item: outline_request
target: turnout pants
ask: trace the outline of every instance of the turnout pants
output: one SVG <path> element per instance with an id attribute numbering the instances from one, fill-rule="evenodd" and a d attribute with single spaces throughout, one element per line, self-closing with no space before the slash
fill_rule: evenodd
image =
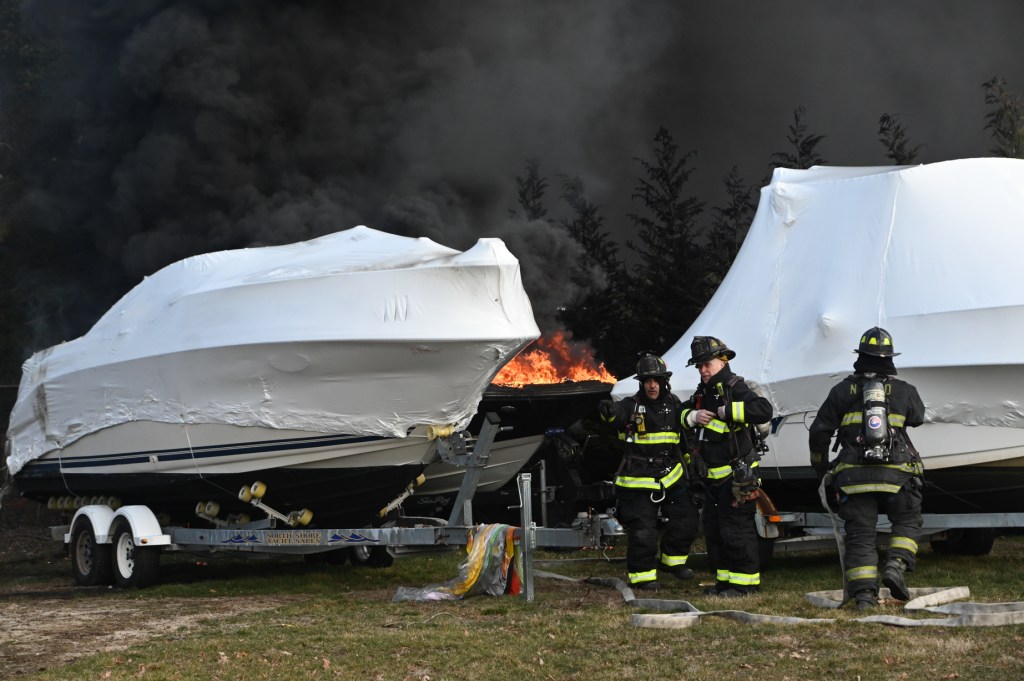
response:
<path id="1" fill-rule="evenodd" d="M 886 560 L 899 557 L 906 563 L 908 571 L 912 571 L 916 564 L 916 555 L 923 523 L 921 512 L 922 493 L 910 480 L 898 493 L 872 492 L 844 495 L 840 501 L 839 514 L 845 524 L 845 547 L 844 560 L 848 590 L 851 596 L 859 591 L 869 590 L 877 595 L 879 574 L 876 529 L 879 512 L 885 512 L 892 525 L 889 543 L 885 556 Z"/>
<path id="2" fill-rule="evenodd" d="M 699 513 L 690 498 L 686 482 L 679 482 L 665 492 L 665 498 L 659 503 L 652 502 L 652 490 L 618 487 L 617 492 L 617 518 L 626 530 L 628 541 L 626 559 L 630 584 L 638 584 L 656 580 L 658 567 L 670 571 L 686 564 L 691 546 L 697 534 Z M 660 541 L 661 550 L 659 555 L 658 511 L 666 522 Z M 660 492 L 653 492 L 655 500 L 661 496 Z"/>
<path id="3" fill-rule="evenodd" d="M 735 588 L 741 591 L 749 590 L 760 585 L 758 538 L 754 517 L 757 502 L 751 501 L 732 506 L 734 499 L 731 489 L 731 477 L 717 482 L 709 480 L 705 495 L 703 523 L 710 565 L 716 576 L 716 586 L 719 590 Z"/>

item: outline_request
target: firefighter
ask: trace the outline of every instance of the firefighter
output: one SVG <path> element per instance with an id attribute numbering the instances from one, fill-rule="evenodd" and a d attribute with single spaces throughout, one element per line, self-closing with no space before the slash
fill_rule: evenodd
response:
<path id="1" fill-rule="evenodd" d="M 626 559 L 630 585 L 636 589 L 655 590 L 660 588 L 657 578 L 659 569 L 682 580 L 693 578 L 694 572 L 686 566 L 691 545 L 698 531 L 699 513 L 691 498 L 685 477 L 684 454 L 680 446 L 682 435 L 680 400 L 670 392 L 669 379 L 672 375 L 660 357 L 647 353 L 639 358 L 636 374 L 641 389 L 633 396 L 618 401 L 604 400 L 598 406 L 602 421 L 615 427 L 624 446 L 624 454 L 615 478 L 618 520 L 626 529 L 628 541 Z M 659 511 L 664 523 L 659 552 L 658 529 Z"/>
<path id="2" fill-rule="evenodd" d="M 854 373 L 832 388 L 810 428 L 809 437 L 810 458 L 820 483 L 827 475 L 838 494 L 838 512 L 845 525 L 845 548 L 844 559 L 847 594 L 855 603 L 858 610 L 869 610 L 877 607 L 879 569 L 876 545 L 876 526 L 879 512 L 884 510 L 892 524 L 881 580 L 896 599 L 909 600 L 904 573 L 913 570 L 923 523 L 921 513 L 923 468 L 920 457 L 907 436 L 906 428 L 921 425 L 926 409 L 915 387 L 895 377 L 893 338 L 885 329 L 873 327 L 862 334 L 853 367 Z M 836 430 L 838 457 L 830 465 L 828 449 Z"/>
<path id="3" fill-rule="evenodd" d="M 691 398 L 683 404 L 683 416 L 686 426 L 696 429 L 691 457 L 705 478 L 705 491 L 703 523 L 710 566 L 716 577 L 716 584 L 704 590 L 706 594 L 732 598 L 758 592 L 760 583 L 759 543 L 754 517 L 760 482 L 757 472 L 760 453 L 756 434 L 751 426 L 768 423 L 772 416 L 772 406 L 767 399 L 755 393 L 742 378 L 733 373 L 728 363 L 737 355 L 717 338 L 710 336 L 695 336 L 691 344 L 691 357 L 687 365 L 696 367 L 700 375 L 700 383 Z"/>

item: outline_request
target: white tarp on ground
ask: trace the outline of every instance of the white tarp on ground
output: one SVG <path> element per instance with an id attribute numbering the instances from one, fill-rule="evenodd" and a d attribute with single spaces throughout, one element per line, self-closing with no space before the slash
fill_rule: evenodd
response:
<path id="1" fill-rule="evenodd" d="M 733 266 L 701 315 L 664 357 L 673 374 L 673 390 L 686 398 L 700 379 L 695 369 L 686 367 L 693 335 L 715 335 L 737 352 L 733 370 L 764 385 L 780 416 L 816 410 L 832 385 L 851 370 L 861 332 L 878 324 L 894 335 L 899 373 L 917 384 L 928 407 L 928 421 L 1024 427 L 1024 390 L 1019 369 L 1024 355 L 1024 287 L 1020 280 L 1024 253 L 1024 160 L 984 158 L 902 167 L 779 169 L 762 192 L 756 216 Z M 635 378 L 618 383 L 616 396 L 636 391 Z"/>
<path id="2" fill-rule="evenodd" d="M 212 423 L 397 437 L 422 424 L 467 426 L 486 387 L 503 364 L 539 335 L 516 260 L 499 239 L 482 239 L 464 254 L 426 239 L 399 237 L 362 226 L 292 245 L 225 251 L 196 256 L 173 264 L 146 278 L 108 311 L 84 337 L 39 352 L 26 361 L 8 435 L 8 465 L 13 475 L 27 462 L 68 445 L 90 433 L 129 421 Z"/>

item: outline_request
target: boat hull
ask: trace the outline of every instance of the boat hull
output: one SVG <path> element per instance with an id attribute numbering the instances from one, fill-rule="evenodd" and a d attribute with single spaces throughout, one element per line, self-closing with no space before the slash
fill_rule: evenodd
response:
<path id="1" fill-rule="evenodd" d="M 926 484 L 923 494 L 923 511 L 929 513 L 1015 512 L 1021 510 L 1021 500 L 1024 495 L 1024 429 L 950 423 L 927 423 L 909 431 L 915 446 L 922 456 Z M 769 451 L 761 460 L 761 476 L 766 490 L 780 509 L 820 508 L 816 478 L 808 458 L 808 427 L 813 420 L 813 411 L 786 417 L 774 424 L 774 432 L 769 438 Z"/>
<path id="2" fill-rule="evenodd" d="M 29 463 L 14 477 L 15 489 L 21 495 L 45 503 L 50 497 L 71 496 L 86 499 L 98 496 L 115 496 L 123 504 L 144 504 L 178 522 L 195 519 L 196 504 L 213 500 L 221 506 L 221 514 L 246 513 L 256 519 L 261 513 L 237 497 L 240 490 L 258 480 L 268 486 L 263 502 L 283 514 L 307 508 L 313 511 L 314 526 L 358 526 L 374 522 L 377 512 L 420 474 L 435 451 L 423 432 L 415 431 L 405 438 L 384 438 L 238 427 L 212 424 L 186 426 L 152 422 L 135 422 L 89 435 L 61 451 Z M 143 449 L 133 444 L 142 442 L 150 444 Z"/>

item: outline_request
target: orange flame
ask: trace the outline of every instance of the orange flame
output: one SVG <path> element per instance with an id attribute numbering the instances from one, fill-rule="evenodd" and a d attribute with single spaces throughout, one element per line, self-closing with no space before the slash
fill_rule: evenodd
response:
<path id="1" fill-rule="evenodd" d="M 542 336 L 506 364 L 493 380 L 494 384 L 513 387 L 521 387 L 528 384 L 546 384 L 567 382 L 596 381 L 607 383 L 616 383 L 616 378 L 608 372 L 603 363 L 596 362 L 588 345 L 573 342 L 568 332 L 560 330 L 549 336 Z"/>

